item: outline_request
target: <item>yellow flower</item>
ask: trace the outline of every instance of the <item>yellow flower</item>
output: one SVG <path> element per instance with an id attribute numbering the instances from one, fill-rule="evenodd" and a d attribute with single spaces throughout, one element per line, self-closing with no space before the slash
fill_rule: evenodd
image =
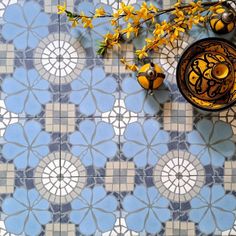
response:
<path id="1" fill-rule="evenodd" d="M 59 5 L 57 6 L 58 12 L 58 14 L 62 14 L 65 13 L 66 9 L 66 3 L 62 4 L 64 5 Z"/>
<path id="2" fill-rule="evenodd" d="M 112 38 L 115 40 L 119 40 L 120 34 L 120 28 L 117 28 L 114 33 Z"/>
<path id="3" fill-rule="evenodd" d="M 137 18 L 142 19 L 147 19 L 148 17 L 148 9 L 143 7 L 141 7 L 140 10 L 136 11 Z"/>
<path id="4" fill-rule="evenodd" d="M 106 13 L 103 7 L 96 9 L 94 17 L 100 17 L 105 15 Z"/>
<path id="5" fill-rule="evenodd" d="M 118 25 L 118 21 L 116 19 L 112 19 L 110 22 L 112 26 L 117 26 Z"/>
<path id="6" fill-rule="evenodd" d="M 124 18 L 125 21 L 128 21 L 131 17 L 134 11 L 134 7 L 130 5 L 125 5 L 125 3 L 121 2 L 121 8 L 125 14 L 126 16 Z"/>
<path id="7" fill-rule="evenodd" d="M 146 37 L 145 41 L 150 44 L 151 43 L 153 43 L 153 39 L 147 38 Z"/>
<path id="8" fill-rule="evenodd" d="M 151 3 L 149 9 L 151 11 L 155 13 L 156 13 L 160 10 Z"/>
<path id="9" fill-rule="evenodd" d="M 136 64 L 130 64 L 132 65 L 127 65 L 126 69 L 128 69 L 134 72 L 137 71 L 138 71 L 139 68 L 138 67 Z"/>
<path id="10" fill-rule="evenodd" d="M 121 61 L 120 62 L 125 65 L 125 68 L 130 70 L 134 72 L 138 71 L 139 68 L 138 67 L 136 64 L 131 64 L 127 63 L 126 59 L 124 58 L 123 58 L 119 60 Z"/>
<path id="11" fill-rule="evenodd" d="M 106 42 L 112 39 L 113 38 L 113 34 L 109 33 L 108 33 L 104 35 L 104 41 Z"/>
<path id="12" fill-rule="evenodd" d="M 177 8 L 181 5 L 181 0 L 178 0 L 177 3 L 174 4 L 174 7 Z"/>
<path id="13" fill-rule="evenodd" d="M 69 18 L 69 21 L 72 22 L 72 28 L 75 28 L 78 24 L 78 20 L 74 18 Z"/>
<path id="14" fill-rule="evenodd" d="M 80 18 L 82 19 L 81 20 L 83 24 L 84 29 L 85 28 L 93 28 L 92 19 L 84 16 Z"/>
<path id="15" fill-rule="evenodd" d="M 148 52 L 147 54 L 146 49 L 144 46 L 144 48 L 140 50 L 136 50 L 136 54 L 140 60 L 141 59 L 142 59 L 148 56 Z"/>
<path id="16" fill-rule="evenodd" d="M 133 27 L 131 23 L 128 23 L 127 28 L 126 27 L 123 31 L 123 33 L 125 33 L 127 38 L 129 39 L 132 32 L 133 33 L 137 36 L 138 34 L 138 28 L 137 27 Z"/>
<path id="17" fill-rule="evenodd" d="M 113 18 L 118 19 L 123 12 L 123 10 L 122 9 L 118 9 L 113 15 Z"/>

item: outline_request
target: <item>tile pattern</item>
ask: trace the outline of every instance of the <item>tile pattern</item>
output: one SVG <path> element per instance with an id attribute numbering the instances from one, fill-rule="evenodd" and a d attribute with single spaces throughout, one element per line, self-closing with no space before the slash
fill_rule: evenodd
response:
<path id="1" fill-rule="evenodd" d="M 204 112 L 194 108 L 186 102 L 179 92 L 176 84 L 175 75 L 178 59 L 185 48 L 197 39 L 208 36 L 204 30 L 196 29 L 176 42 L 163 48 L 154 55 L 153 61 L 161 65 L 167 77 L 163 86 L 151 96 L 139 86 L 134 74 L 127 72 L 119 60 L 123 55 L 132 61 L 134 57 L 134 50 L 140 46 L 140 42 L 122 44 L 120 49 L 110 50 L 105 58 L 98 58 L 96 54 L 96 43 L 109 28 L 107 20 L 95 24 L 94 29 L 88 31 L 79 26 L 72 30 L 65 17 L 56 15 L 56 6 L 60 0 L 1 0 L 0 5 L 0 172 L 0 235 L 12 235 L 69 236 L 84 235 L 107 236 L 171 236 L 236 235 L 236 138 L 235 107 L 219 113 Z M 118 0 L 65 0 L 70 10 L 92 11 L 102 5 L 111 13 L 120 5 Z M 161 7 L 168 7 L 176 1 L 151 1 Z M 128 4 L 139 5 L 142 0 L 124 0 Z M 236 33 L 231 40 L 236 44 Z"/>

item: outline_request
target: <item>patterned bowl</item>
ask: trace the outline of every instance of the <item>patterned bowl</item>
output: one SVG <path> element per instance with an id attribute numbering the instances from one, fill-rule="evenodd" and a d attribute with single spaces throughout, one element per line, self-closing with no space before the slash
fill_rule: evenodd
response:
<path id="1" fill-rule="evenodd" d="M 233 105 L 236 101 L 236 46 L 224 39 L 216 38 L 209 38 L 197 41 L 188 48 L 186 50 L 181 57 L 177 69 L 177 84 L 182 95 L 193 105 L 198 108 L 209 111 L 217 111 L 225 109 Z"/>

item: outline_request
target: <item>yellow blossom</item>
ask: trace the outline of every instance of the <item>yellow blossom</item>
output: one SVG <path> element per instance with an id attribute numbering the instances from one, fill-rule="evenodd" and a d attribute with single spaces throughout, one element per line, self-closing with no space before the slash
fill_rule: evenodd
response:
<path id="1" fill-rule="evenodd" d="M 149 9 L 151 11 L 155 13 L 156 13 L 160 10 L 151 3 Z"/>
<path id="2" fill-rule="evenodd" d="M 136 54 L 140 60 L 141 59 L 142 59 L 148 56 L 148 52 L 147 54 L 146 49 L 144 46 L 144 48 L 140 50 L 136 50 Z"/>
<path id="3" fill-rule="evenodd" d="M 123 33 L 125 33 L 127 38 L 129 39 L 132 32 L 133 33 L 137 36 L 138 34 L 138 28 L 137 27 L 133 27 L 131 23 L 128 23 L 127 28 L 126 27 L 123 31 Z"/>
<path id="4" fill-rule="evenodd" d="M 130 5 L 127 5 L 123 2 L 121 2 L 121 8 L 125 14 L 126 16 L 124 18 L 125 21 L 128 21 L 131 17 L 134 11 L 134 7 Z"/>
<path id="5" fill-rule="evenodd" d="M 178 0 L 177 3 L 174 4 L 174 7 L 177 8 L 181 5 L 181 0 Z"/>
<path id="6" fill-rule="evenodd" d="M 147 38 L 144 40 L 148 43 L 152 43 L 153 41 L 153 39 Z"/>
<path id="7" fill-rule="evenodd" d="M 124 59 L 126 58 L 122 58 L 121 60 L 120 58 L 121 63 L 125 65 L 125 68 L 130 70 L 134 72 L 138 71 L 139 68 L 138 67 L 136 64 L 130 64 Z"/>
<path id="8" fill-rule="evenodd" d="M 112 26 L 117 26 L 118 25 L 118 21 L 116 19 L 112 19 L 110 22 Z"/>
<path id="9" fill-rule="evenodd" d="M 69 18 L 69 21 L 72 22 L 72 28 L 75 28 L 78 24 L 78 20 L 74 18 Z"/>
<path id="10" fill-rule="evenodd" d="M 139 19 L 147 19 L 148 17 L 148 9 L 144 8 L 139 9 L 141 10 L 136 11 L 136 14 Z"/>
<path id="11" fill-rule="evenodd" d="M 166 45 L 179 38 L 181 34 L 187 30 L 192 28 L 193 25 L 198 25 L 200 24 L 204 26 L 210 16 L 209 12 L 215 12 L 219 11 L 222 4 L 217 3 L 213 6 L 202 4 L 202 0 L 193 1 L 189 3 L 183 3 L 183 0 L 177 0 L 177 3 L 173 7 L 161 11 L 156 7 L 152 4 L 148 4 L 144 1 L 138 9 L 134 8 L 132 5 L 128 5 L 123 2 L 121 2 L 119 9 L 110 16 L 105 11 L 102 7 L 97 9 L 89 15 L 85 15 L 82 11 L 81 14 L 72 13 L 66 10 L 66 4 L 58 7 L 58 14 L 66 13 L 69 20 L 72 24 L 72 27 L 76 27 L 81 22 L 84 28 L 93 28 L 93 19 L 101 17 L 110 17 L 110 23 L 113 27 L 113 33 L 108 32 L 104 37 L 102 42 L 100 42 L 100 47 L 98 51 L 100 55 L 104 55 L 107 51 L 107 48 L 120 47 L 120 42 L 125 35 L 128 39 L 132 36 L 137 36 L 143 27 L 148 27 L 151 22 L 154 26 L 150 36 L 145 39 L 146 43 L 144 47 L 136 51 L 135 53 L 139 59 L 147 58 L 150 51 L 156 52 L 160 46 Z M 129 64 L 125 59 L 121 59 L 121 62 L 125 65 L 126 69 L 137 72 L 138 68 L 136 64 Z M 158 16 L 160 11 L 160 14 L 169 12 L 170 16 L 170 20 L 159 23 Z M 121 26 L 119 26 L 119 19 L 123 20 Z M 226 0 L 219 0 L 220 2 L 224 2 Z"/>
<path id="12" fill-rule="evenodd" d="M 85 16 L 83 16 L 82 15 L 81 20 L 83 24 L 83 27 L 86 28 L 93 28 L 92 19 Z"/>
<path id="13" fill-rule="evenodd" d="M 105 15 L 106 13 L 103 7 L 99 7 L 101 8 L 96 9 L 94 17 L 100 17 Z"/>
<path id="14" fill-rule="evenodd" d="M 62 14 L 65 13 L 66 9 L 66 3 L 62 4 L 64 5 L 59 5 L 57 6 L 58 12 L 58 14 Z"/>
<path id="15" fill-rule="evenodd" d="M 122 9 L 118 9 L 114 14 L 113 12 L 113 18 L 118 19 L 123 12 L 123 10 Z"/>

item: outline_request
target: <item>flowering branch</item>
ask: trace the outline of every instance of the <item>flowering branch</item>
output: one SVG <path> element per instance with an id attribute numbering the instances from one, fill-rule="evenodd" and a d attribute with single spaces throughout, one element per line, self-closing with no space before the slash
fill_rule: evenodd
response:
<path id="1" fill-rule="evenodd" d="M 113 14 L 108 14 L 102 7 L 95 10 L 95 12 L 90 15 L 85 15 L 84 12 L 74 13 L 66 10 L 66 5 L 58 6 L 58 14 L 66 14 L 70 22 L 72 22 L 72 27 L 76 27 L 79 23 L 85 28 L 93 28 L 93 20 L 97 18 L 110 18 L 110 23 L 114 28 L 114 32 L 108 32 L 100 43 L 97 53 L 100 55 L 104 55 L 107 51 L 115 46 L 119 47 L 121 42 L 132 37 L 138 37 L 145 24 L 150 23 L 154 24 L 154 29 L 152 32 L 152 38 L 145 38 L 146 43 L 143 48 L 136 50 L 135 54 L 136 54 L 138 60 L 141 60 L 149 56 L 152 51 L 156 52 L 161 45 L 166 45 L 176 40 L 184 33 L 189 30 L 191 30 L 194 25 L 200 25 L 205 26 L 210 16 L 220 8 L 223 3 L 235 0 L 221 0 L 213 2 L 202 2 L 201 0 L 197 2 L 191 2 L 188 4 L 184 4 L 179 0 L 172 8 L 162 10 L 151 4 L 148 5 L 146 2 L 143 2 L 139 9 L 135 9 L 132 5 L 127 5 L 122 2 L 120 8 Z M 125 64 L 126 68 L 136 72 L 138 68 L 136 64 L 129 64 L 125 58 L 120 61 Z M 170 13 L 170 21 L 165 21 L 159 22 L 159 18 L 161 15 Z M 122 20 L 121 24 L 118 23 Z"/>

